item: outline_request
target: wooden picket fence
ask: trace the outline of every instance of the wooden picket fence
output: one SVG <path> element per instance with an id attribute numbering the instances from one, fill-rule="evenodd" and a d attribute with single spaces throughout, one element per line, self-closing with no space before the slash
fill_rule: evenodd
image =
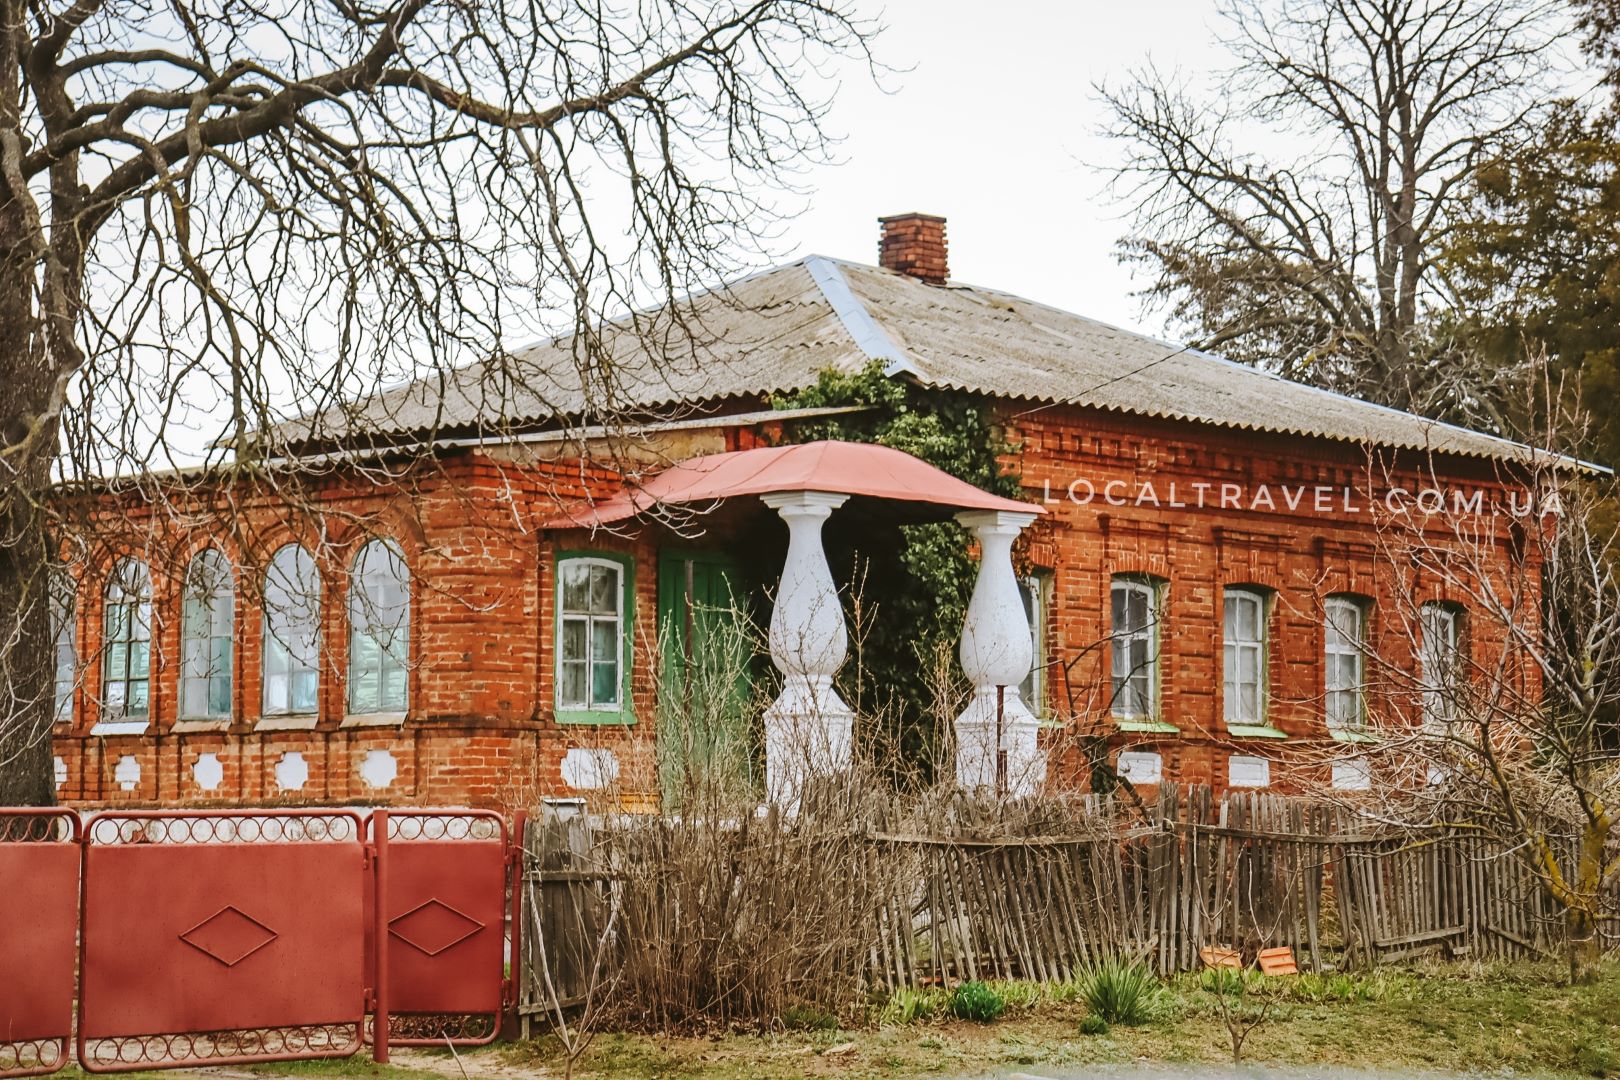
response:
<path id="1" fill-rule="evenodd" d="M 1201 948 L 1233 949 L 1250 960 L 1262 948 L 1288 947 L 1302 970 L 1366 968 L 1423 954 L 1508 959 L 1559 954 L 1564 933 L 1554 906 L 1514 853 L 1468 832 L 1395 830 L 1345 806 L 1299 796 L 1167 788 L 1149 805 L 1116 796 L 1090 796 L 1062 803 L 980 806 L 961 800 L 923 812 L 896 803 L 870 803 L 848 827 L 873 867 L 862 879 L 887 883 L 872 905 L 863 978 L 869 986 L 890 990 L 974 979 L 1064 980 L 1104 957 L 1140 958 L 1163 975 L 1198 968 Z M 525 1000 L 530 1011 L 542 1011 L 552 993 L 534 972 L 538 950 L 546 949 L 550 982 L 566 1000 L 580 996 L 590 968 L 589 939 L 600 930 L 599 906 L 617 881 L 636 879 L 589 859 L 576 822 L 531 830 L 528 895 L 542 910 L 526 951 Z M 792 830 L 795 819 L 785 817 L 768 828 Z M 1620 947 L 1612 927 L 1604 946 Z M 1609 902 L 1620 912 L 1620 888 Z M 679 916 L 663 924 L 678 933 Z"/>

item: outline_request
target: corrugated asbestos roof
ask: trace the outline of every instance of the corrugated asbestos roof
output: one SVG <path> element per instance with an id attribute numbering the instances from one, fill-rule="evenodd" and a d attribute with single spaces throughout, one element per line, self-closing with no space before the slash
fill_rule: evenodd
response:
<path id="1" fill-rule="evenodd" d="M 1521 458 L 1532 451 L 1520 444 L 1291 382 L 1261 371 L 989 289 L 963 285 L 931 286 L 899 273 L 812 255 L 690 300 L 689 332 L 653 315 L 637 327 L 627 320 L 606 325 L 603 335 L 620 376 L 610 389 L 583 375 L 568 338 L 532 346 L 505 360 L 462 368 L 446 378 L 423 380 L 282 428 L 283 437 L 341 441 L 354 432 L 447 433 L 587 419 L 600 413 L 590 405 L 611 392 L 616 411 L 688 415 L 705 403 L 792 390 L 813 384 L 822 370 L 857 371 L 875 359 L 921 383 L 1032 403 L 1071 403 L 1140 416 L 1196 421 L 1239 429 L 1305 435 L 1355 443 L 1491 458 Z"/>

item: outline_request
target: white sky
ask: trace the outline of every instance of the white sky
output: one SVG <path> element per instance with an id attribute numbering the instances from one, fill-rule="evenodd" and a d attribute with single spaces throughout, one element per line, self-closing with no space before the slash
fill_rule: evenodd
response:
<path id="1" fill-rule="evenodd" d="M 878 59 L 900 70 L 885 77 L 888 95 L 867 80 L 847 79 L 834 104 L 830 128 L 847 136 L 836 151 L 842 163 L 811 172 L 810 209 L 791 224 L 782 244 L 795 256 L 812 253 L 876 263 L 879 215 L 918 210 L 947 216 L 952 278 L 996 288 L 1128 328 L 1162 333 L 1161 317 L 1143 313 L 1130 269 L 1114 259 L 1114 243 L 1127 229 L 1123 208 L 1102 191 L 1118 148 L 1096 135 L 1106 118 L 1092 87 L 1099 80 L 1115 84 L 1150 57 L 1160 68 L 1196 71 L 1228 62 L 1216 41 L 1218 21 L 1211 0 L 887 0 L 881 17 L 888 30 L 878 39 Z"/>

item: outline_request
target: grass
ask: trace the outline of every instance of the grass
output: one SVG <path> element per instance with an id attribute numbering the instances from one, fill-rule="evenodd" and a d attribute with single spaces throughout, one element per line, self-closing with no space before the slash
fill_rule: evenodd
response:
<path id="1" fill-rule="evenodd" d="M 947 992 L 929 989 L 872 1009 L 870 1025 L 856 1031 L 814 1027 L 767 1035 L 737 1034 L 682 1038 L 603 1033 L 575 1072 L 583 1080 L 788 1080 L 801 1077 L 901 1078 L 1143 1062 L 1224 1064 L 1230 1053 L 1215 1001 L 1196 976 L 1179 976 L 1164 989 L 1165 1006 L 1141 1027 L 1112 1026 L 1097 1035 L 1080 1033 L 1088 1008 L 1071 987 L 1025 983 L 992 983 L 1009 1008 L 998 1022 L 983 1024 L 952 1019 Z M 1369 977 L 1330 975 L 1265 980 L 1264 989 L 1280 1001 L 1273 1018 L 1252 1036 L 1245 1063 L 1386 1069 L 1393 1076 L 1444 1070 L 1525 1077 L 1620 1077 L 1620 965 L 1610 965 L 1590 986 L 1564 986 L 1557 965 L 1448 965 L 1385 972 Z M 462 1080 L 448 1053 L 399 1050 L 393 1066 L 379 1068 L 360 1058 L 345 1062 L 266 1066 L 253 1071 L 296 1076 L 373 1077 L 379 1080 Z M 461 1053 L 471 1080 L 533 1080 L 562 1075 L 555 1040 L 540 1040 Z"/>
<path id="2" fill-rule="evenodd" d="M 1246 1063 L 1381 1068 L 1397 1073 L 1450 1070 L 1551 1077 L 1620 1077 L 1620 966 L 1610 966 L 1592 986 L 1566 987 L 1557 966 L 1447 965 L 1366 976 L 1331 975 L 1267 980 L 1266 992 L 1279 995 L 1276 1017 L 1255 1033 L 1246 1051 Z M 605 1080 L 710 1078 L 732 1080 L 833 1076 L 899 1078 L 1037 1067 L 1070 1068 L 1096 1063 L 1226 1063 L 1229 1044 L 1214 1001 L 1193 975 L 1170 980 L 1164 1008 L 1141 1027 L 1110 1026 L 1103 1034 L 1080 1033 L 1088 1009 L 1071 988 L 1030 984 L 993 984 L 1010 1006 L 1000 1022 L 981 1024 L 952 1019 L 943 993 L 924 991 L 934 1008 L 890 1008 L 865 1030 L 769 1036 L 733 1035 L 716 1040 L 608 1036 L 598 1041 L 577 1075 Z"/>

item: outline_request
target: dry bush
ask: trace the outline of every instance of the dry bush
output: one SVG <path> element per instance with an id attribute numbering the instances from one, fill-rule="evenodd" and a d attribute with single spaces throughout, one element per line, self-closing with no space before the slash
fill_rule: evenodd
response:
<path id="1" fill-rule="evenodd" d="M 863 1000 L 866 964 L 882 899 L 892 894 L 898 869 L 891 860 L 880 860 L 865 836 L 866 825 L 888 800 L 873 777 L 856 770 L 807 791 L 796 816 L 756 811 L 757 799 L 732 799 L 721 785 L 689 792 L 684 813 L 628 822 L 609 830 L 613 864 L 622 881 L 619 1010 L 628 1023 L 665 1030 L 713 1026 L 767 1028 L 795 1009 L 850 1016 Z"/>

